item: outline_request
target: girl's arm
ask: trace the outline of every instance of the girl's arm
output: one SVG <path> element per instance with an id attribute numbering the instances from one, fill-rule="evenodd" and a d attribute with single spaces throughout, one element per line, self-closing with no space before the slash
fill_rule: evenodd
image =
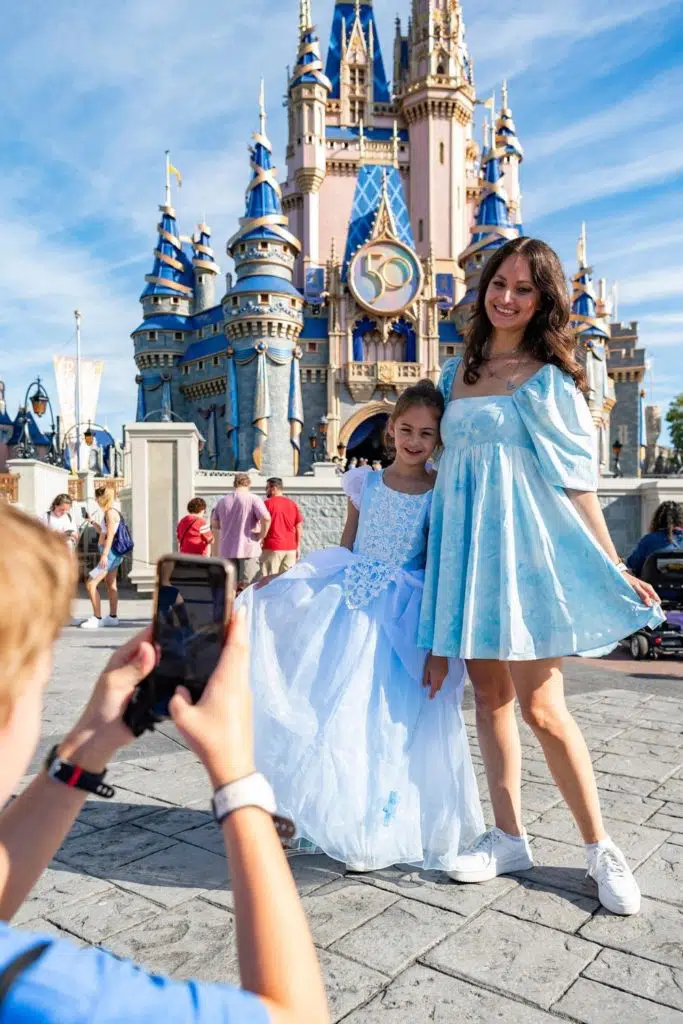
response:
<path id="1" fill-rule="evenodd" d="M 566 493 L 582 519 L 598 543 L 616 566 L 620 559 L 610 535 L 596 492 L 586 492 L 567 489 Z M 633 588 L 645 605 L 652 606 L 658 599 L 657 594 L 651 586 L 630 573 L 624 572 L 624 578 Z"/>
<path id="2" fill-rule="evenodd" d="M 347 510 L 347 518 L 339 545 L 346 548 L 352 552 L 356 537 L 359 521 L 359 511 L 349 499 Z"/>

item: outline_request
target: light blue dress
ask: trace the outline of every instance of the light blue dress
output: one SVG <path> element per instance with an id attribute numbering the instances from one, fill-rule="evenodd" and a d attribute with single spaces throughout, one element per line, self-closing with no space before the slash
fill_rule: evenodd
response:
<path id="1" fill-rule="evenodd" d="M 353 553 L 340 546 L 313 553 L 262 589 L 248 588 L 238 601 L 249 610 L 252 686 L 254 699 L 256 763 L 274 786 L 280 810 L 295 821 L 304 848 L 320 849 L 337 860 L 370 870 L 400 862 L 448 870 L 461 850 L 484 829 L 478 794 L 460 707 L 465 675 L 463 662 L 453 661 L 444 688 L 432 702 L 421 684 L 425 657 L 417 642 L 432 491 L 422 495 L 402 494 L 386 486 L 382 474 L 361 469 L 344 474 L 343 487 L 361 514 Z"/>
<path id="2" fill-rule="evenodd" d="M 595 433 L 588 405 L 570 377 L 547 363 L 512 395 L 449 399 L 460 358 L 444 365 L 440 386 L 447 403 L 441 427 L 444 448 L 434 492 L 423 605 L 419 633 L 420 644 L 438 654 L 469 659 L 532 660 L 584 653 L 604 653 L 638 628 L 662 621 L 661 610 L 645 607 L 583 523 L 565 490 L 596 491 L 598 478 Z"/>

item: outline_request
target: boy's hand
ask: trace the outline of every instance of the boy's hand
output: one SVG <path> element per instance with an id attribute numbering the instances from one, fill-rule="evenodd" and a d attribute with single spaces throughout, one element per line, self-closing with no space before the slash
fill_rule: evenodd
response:
<path id="1" fill-rule="evenodd" d="M 240 609 L 234 616 L 230 624 L 227 640 L 218 664 L 197 704 L 193 704 L 188 689 L 179 686 L 169 705 L 172 717 L 177 727 L 206 768 L 215 789 L 252 773 L 254 768 L 252 707 L 249 683 L 249 657 L 245 610 Z"/>
<path id="2" fill-rule="evenodd" d="M 59 747 L 59 755 L 64 759 L 78 765 L 86 771 L 98 773 L 104 770 L 115 752 L 132 741 L 133 735 L 121 718 L 136 685 L 152 671 L 156 662 L 156 655 L 151 640 L 152 627 L 149 626 L 114 653 L 97 682 L 87 705 L 77 723 Z"/>
<path id="3" fill-rule="evenodd" d="M 433 699 L 442 688 L 448 672 L 449 665 L 446 657 L 431 654 L 426 658 L 423 680 L 423 686 L 430 689 L 429 699 Z"/>

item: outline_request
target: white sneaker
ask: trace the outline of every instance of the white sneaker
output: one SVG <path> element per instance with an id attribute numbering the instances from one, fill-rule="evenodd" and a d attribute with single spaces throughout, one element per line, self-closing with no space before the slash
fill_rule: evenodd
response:
<path id="1" fill-rule="evenodd" d="M 345 866 L 347 872 L 355 873 L 360 874 L 369 873 L 373 871 L 374 869 L 365 866 L 359 863 L 347 863 Z"/>
<path id="2" fill-rule="evenodd" d="M 639 913 L 641 902 L 640 890 L 623 854 L 610 839 L 603 844 L 587 849 L 588 875 L 597 882 L 600 904 L 613 914 L 627 916 Z"/>
<path id="3" fill-rule="evenodd" d="M 104 627 L 118 627 L 120 624 L 118 617 L 109 615 L 104 617 L 101 621 L 101 625 Z"/>
<path id="4" fill-rule="evenodd" d="M 99 629 L 102 625 L 102 620 L 93 615 L 81 622 L 80 627 L 81 629 L 92 630 Z"/>
<path id="5" fill-rule="evenodd" d="M 484 833 L 466 850 L 456 860 L 455 867 L 447 872 L 450 878 L 458 882 L 473 883 L 487 881 L 506 873 L 531 869 L 533 865 L 533 859 L 527 834 L 520 837 L 512 837 L 495 827 Z"/>

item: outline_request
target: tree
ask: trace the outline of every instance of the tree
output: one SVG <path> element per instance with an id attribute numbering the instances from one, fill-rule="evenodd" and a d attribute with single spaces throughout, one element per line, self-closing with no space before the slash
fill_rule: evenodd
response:
<path id="1" fill-rule="evenodd" d="M 679 394 L 672 402 L 666 414 L 666 419 L 670 432 L 674 448 L 678 451 L 683 452 L 683 394 Z"/>

